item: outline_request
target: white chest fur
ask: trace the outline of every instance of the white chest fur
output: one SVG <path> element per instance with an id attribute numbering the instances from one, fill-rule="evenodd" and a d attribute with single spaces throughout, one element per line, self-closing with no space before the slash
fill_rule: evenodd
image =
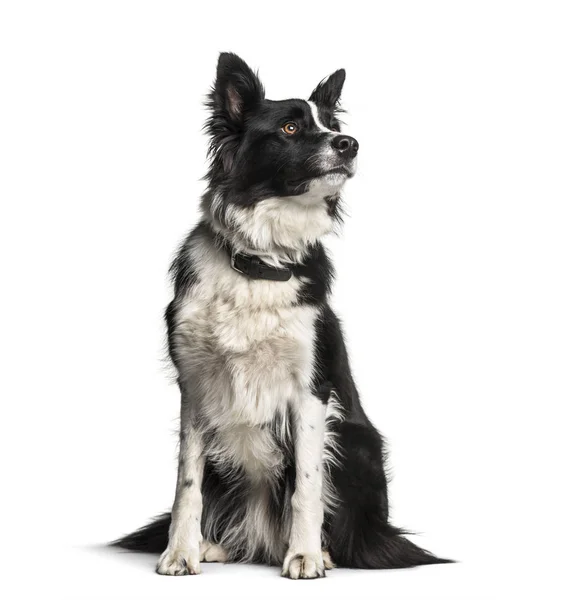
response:
<path id="1" fill-rule="evenodd" d="M 284 412 L 288 403 L 294 402 L 309 389 L 313 371 L 315 321 L 319 312 L 313 307 L 296 305 L 297 294 L 302 283 L 294 278 L 286 282 L 251 280 L 232 270 L 225 255 L 208 242 L 198 240 L 190 252 L 198 273 L 198 281 L 192 288 L 177 314 L 176 333 L 177 351 L 200 407 L 200 412 L 212 428 L 231 438 L 226 441 L 235 448 L 244 435 L 255 436 L 262 427 Z"/>

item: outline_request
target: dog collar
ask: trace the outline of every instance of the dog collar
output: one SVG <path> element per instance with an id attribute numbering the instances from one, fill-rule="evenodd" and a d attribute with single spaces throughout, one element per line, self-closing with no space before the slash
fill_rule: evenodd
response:
<path id="1" fill-rule="evenodd" d="M 257 256 L 239 252 L 231 252 L 231 265 L 234 270 L 252 279 L 261 279 L 275 281 L 288 281 L 292 276 L 292 271 L 287 268 L 277 268 L 267 264 Z"/>

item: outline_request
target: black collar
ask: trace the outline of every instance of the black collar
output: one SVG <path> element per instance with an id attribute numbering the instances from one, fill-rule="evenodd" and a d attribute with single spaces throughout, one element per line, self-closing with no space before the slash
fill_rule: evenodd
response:
<path id="1" fill-rule="evenodd" d="M 292 276 L 292 271 L 287 268 L 277 268 L 267 264 L 257 256 L 239 252 L 231 251 L 230 255 L 231 265 L 234 270 L 252 279 L 261 279 L 275 281 L 288 281 Z"/>

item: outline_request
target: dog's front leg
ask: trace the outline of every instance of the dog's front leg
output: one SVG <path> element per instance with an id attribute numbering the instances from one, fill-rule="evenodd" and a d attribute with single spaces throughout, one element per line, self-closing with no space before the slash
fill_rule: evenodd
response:
<path id="1" fill-rule="evenodd" d="M 201 527 L 202 501 L 201 487 L 202 483 L 204 466 L 203 443 L 201 434 L 193 424 L 190 407 L 185 403 L 184 394 L 182 400 L 180 446 L 176 492 L 171 521 L 168 546 L 161 556 L 157 566 L 157 572 L 166 575 L 200 574 L 200 544 L 202 540 Z"/>
<path id="2" fill-rule="evenodd" d="M 322 535 L 323 511 L 322 490 L 324 435 L 325 431 L 326 405 L 317 397 L 308 393 L 292 410 L 293 416 L 296 471 L 296 480 L 295 491 L 292 497 L 292 520 L 288 551 L 283 564 L 282 575 L 294 579 L 302 578 L 309 579 L 325 576 L 325 570 L 322 553 Z"/>

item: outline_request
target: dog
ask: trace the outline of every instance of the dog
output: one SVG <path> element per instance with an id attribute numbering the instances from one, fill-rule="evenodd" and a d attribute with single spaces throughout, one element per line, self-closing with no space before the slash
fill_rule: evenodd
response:
<path id="1" fill-rule="evenodd" d="M 355 138 L 341 133 L 340 98 L 346 72 L 340 69 L 318 84 L 308 99 L 267 100 L 259 76 L 237 55 L 223 52 L 219 57 L 216 79 L 206 102 L 210 114 L 205 127 L 210 139 L 207 190 L 201 201 L 201 220 L 184 241 L 171 267 L 175 296 L 166 311 L 169 353 L 176 370 L 181 396 L 181 418 L 178 474 L 173 510 L 113 544 L 131 550 L 161 553 L 156 572 L 166 575 L 199 574 L 201 562 L 255 562 L 281 566 L 283 576 L 293 579 L 317 579 L 334 566 L 371 569 L 398 568 L 450 562 L 416 546 L 389 522 L 384 442 L 364 412 L 351 372 L 340 321 L 328 304 L 334 270 L 321 240 L 342 221 L 341 192 L 345 182 L 355 174 L 359 145 Z"/>

